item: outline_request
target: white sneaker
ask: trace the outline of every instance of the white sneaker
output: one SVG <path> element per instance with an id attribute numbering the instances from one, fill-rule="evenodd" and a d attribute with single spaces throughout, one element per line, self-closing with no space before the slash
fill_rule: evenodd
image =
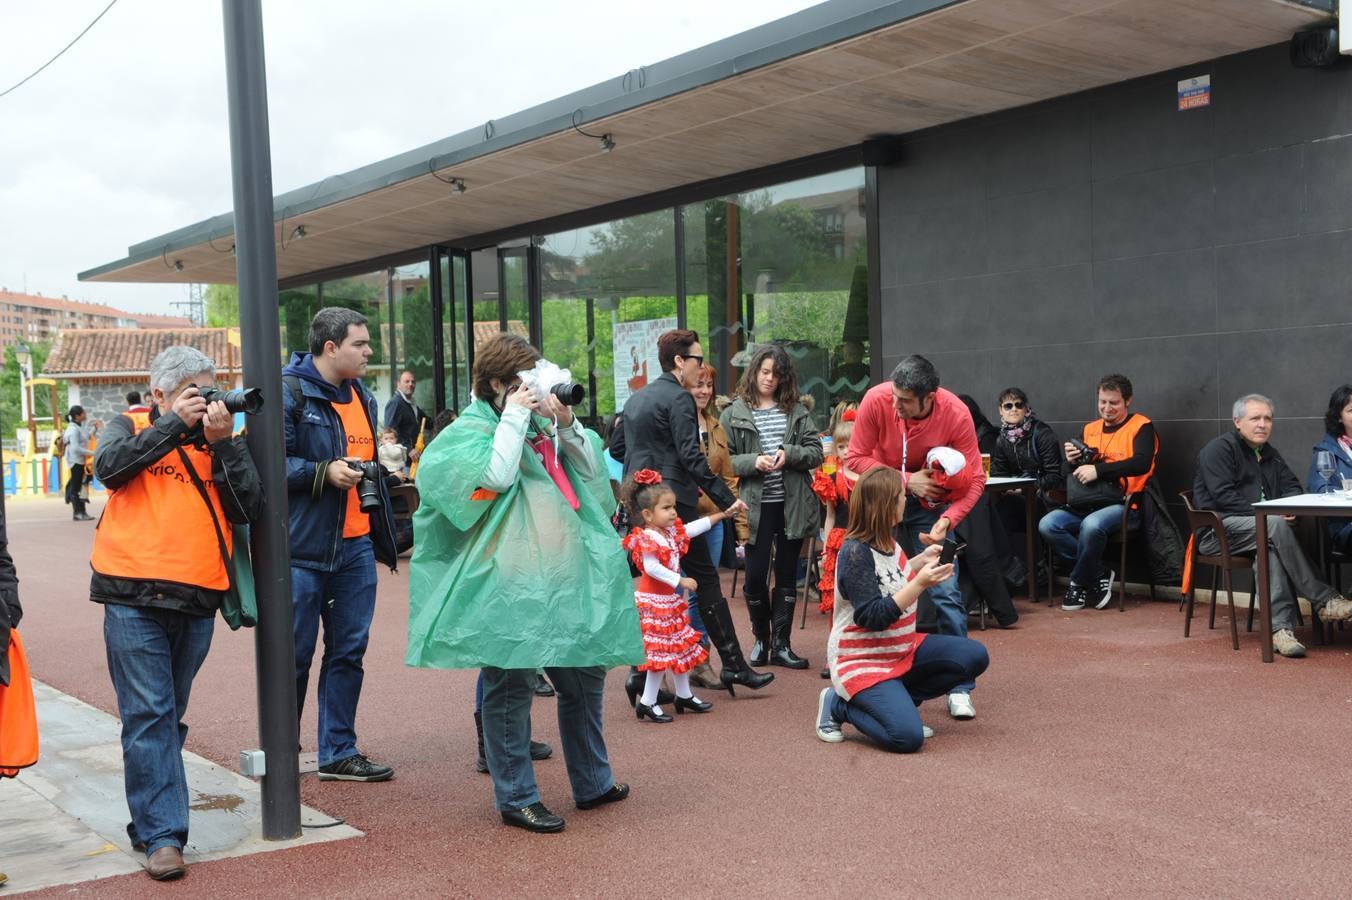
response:
<path id="1" fill-rule="evenodd" d="M 947 698 L 950 716 L 955 719 L 964 720 L 972 719 L 977 715 L 969 693 L 961 692 L 949 693 Z"/>
<path id="2" fill-rule="evenodd" d="M 1106 577 L 1100 577 L 1097 583 L 1098 596 L 1095 602 L 1095 608 L 1099 610 L 1105 609 L 1111 602 L 1116 574 L 1114 570 L 1108 569 Z"/>
<path id="3" fill-rule="evenodd" d="M 839 722 L 832 717 L 831 710 L 832 699 L 835 695 L 833 687 L 822 688 L 819 698 L 815 729 L 817 737 L 823 742 L 834 743 L 842 742 L 844 738 Z"/>
<path id="4" fill-rule="evenodd" d="M 934 733 L 933 729 L 926 725 L 922 725 L 922 735 L 924 739 L 929 739 L 933 737 Z"/>

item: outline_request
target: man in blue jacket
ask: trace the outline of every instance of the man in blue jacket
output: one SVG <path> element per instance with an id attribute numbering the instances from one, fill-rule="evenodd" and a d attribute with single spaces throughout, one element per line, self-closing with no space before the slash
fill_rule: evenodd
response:
<path id="1" fill-rule="evenodd" d="M 393 768 L 373 762 L 358 750 L 354 723 L 364 674 L 363 659 L 375 607 L 377 559 L 394 569 L 397 557 L 387 487 L 380 475 L 363 484 L 362 464 L 376 460 L 377 402 L 361 381 L 372 353 L 366 316 L 347 308 L 329 307 L 317 311 L 310 328 L 310 353 L 295 353 L 283 372 L 284 431 L 286 445 L 298 711 L 303 707 L 311 663 L 321 622 L 324 634 L 324 651 L 318 683 L 319 776 L 321 780 L 382 781 L 392 778 Z M 364 512 L 358 489 L 375 489 L 380 505 Z"/>

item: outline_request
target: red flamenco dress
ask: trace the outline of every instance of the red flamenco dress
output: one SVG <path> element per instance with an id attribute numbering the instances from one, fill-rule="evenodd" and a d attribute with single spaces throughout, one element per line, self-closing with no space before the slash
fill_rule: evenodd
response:
<path id="1" fill-rule="evenodd" d="M 688 672 L 708 659 L 708 651 L 700 643 L 700 635 L 690 624 L 687 603 L 675 590 L 679 580 L 680 556 L 688 550 L 690 536 L 679 519 L 665 533 L 652 529 L 635 528 L 621 542 L 642 574 L 635 595 L 645 652 L 645 662 L 638 667 L 642 671 L 671 671 L 674 675 Z M 692 529 L 697 535 L 708 529 L 707 519 L 700 519 Z"/>
<path id="2" fill-rule="evenodd" d="M 846 477 L 844 467 L 840 465 L 834 475 L 828 475 L 818 469 L 814 472 L 812 489 L 824 505 L 835 508 L 835 523 L 848 523 L 848 501 L 855 482 Z M 834 610 L 835 576 L 838 553 L 844 541 L 846 528 L 839 524 L 828 533 L 824 544 L 820 569 L 821 577 L 818 586 L 820 599 L 819 611 L 828 614 Z"/>

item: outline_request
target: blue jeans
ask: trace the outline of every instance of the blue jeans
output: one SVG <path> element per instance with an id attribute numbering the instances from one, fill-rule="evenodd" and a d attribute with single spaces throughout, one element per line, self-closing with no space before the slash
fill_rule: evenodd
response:
<path id="1" fill-rule="evenodd" d="M 718 567 L 722 554 L 724 535 L 723 522 L 716 523 L 701 537 L 706 543 L 710 557 L 715 567 Z M 701 643 L 708 647 L 709 642 L 707 631 L 704 626 L 697 602 L 697 596 L 695 592 L 690 592 L 686 595 L 691 626 L 701 635 Z"/>
<path id="2" fill-rule="evenodd" d="M 303 708 L 320 624 L 324 627 L 324 648 L 318 682 L 318 762 L 322 767 L 358 754 L 355 726 L 356 712 L 364 677 L 363 660 L 374 610 L 377 583 L 373 548 L 368 536 L 342 540 L 335 571 L 327 572 L 292 566 L 293 621 L 296 649 L 296 683 L 298 715 Z"/>
<path id="3" fill-rule="evenodd" d="M 988 651 L 981 643 L 965 638 L 934 634 L 926 636 L 915 652 L 911 668 L 905 675 L 881 682 L 858 693 L 849 701 L 833 695 L 831 714 L 837 721 L 849 723 L 889 752 L 910 753 L 919 750 L 923 742 L 922 724 L 917 706 L 922 702 L 948 693 L 961 684 L 971 684 L 989 665 Z"/>
<path id="4" fill-rule="evenodd" d="M 484 668 L 482 718 L 486 759 L 493 782 L 496 806 L 500 811 L 521 809 L 541 800 L 529 751 L 531 735 L 530 709 L 534 698 L 535 669 Z M 585 802 L 601 796 L 615 784 L 603 736 L 602 703 L 606 669 L 599 667 L 547 667 L 545 672 L 557 691 L 557 710 L 561 744 L 574 800 Z"/>
<path id="5" fill-rule="evenodd" d="M 936 612 L 939 634 L 966 638 L 968 631 L 968 616 L 959 585 L 958 563 L 955 559 L 953 576 L 938 585 L 928 589 L 926 593 Z M 914 557 L 925 549 L 919 538 L 922 533 L 928 532 L 943 514 L 944 509 L 927 509 L 914 497 L 908 497 L 904 516 L 900 527 L 902 548 L 908 557 Z M 953 685 L 953 692 L 970 692 L 974 686 L 974 682 L 964 682 Z"/>
<path id="6" fill-rule="evenodd" d="M 188 729 L 184 720 L 193 680 L 209 650 L 214 630 L 214 617 L 193 616 L 170 610 L 105 604 L 104 632 L 108 667 L 115 690 L 121 720 L 125 791 L 131 818 L 128 834 L 133 843 L 144 842 L 148 855 L 165 846 L 184 847 L 188 838 L 189 796 L 181 752 Z"/>
<path id="7" fill-rule="evenodd" d="M 1125 506 L 1115 505 L 1098 510 L 1083 516 L 1068 509 L 1056 509 L 1046 514 L 1037 525 L 1040 536 L 1053 547 L 1058 556 L 1074 563 L 1070 577 L 1073 584 L 1088 588 L 1096 583 L 1101 573 L 1103 552 L 1110 537 L 1119 531 Z M 1133 511 L 1129 527 L 1136 527 L 1139 513 Z"/>

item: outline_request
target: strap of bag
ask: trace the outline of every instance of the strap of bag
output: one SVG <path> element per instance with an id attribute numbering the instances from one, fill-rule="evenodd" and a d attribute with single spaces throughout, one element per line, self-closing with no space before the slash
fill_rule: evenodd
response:
<path id="1" fill-rule="evenodd" d="M 233 570 L 230 564 L 231 555 L 223 539 L 223 532 L 204 484 L 198 475 L 188 456 L 180 445 L 176 450 L 200 496 L 208 509 L 218 541 L 218 547 L 227 572 L 229 583 L 229 590 L 235 590 L 235 582 Z"/>

